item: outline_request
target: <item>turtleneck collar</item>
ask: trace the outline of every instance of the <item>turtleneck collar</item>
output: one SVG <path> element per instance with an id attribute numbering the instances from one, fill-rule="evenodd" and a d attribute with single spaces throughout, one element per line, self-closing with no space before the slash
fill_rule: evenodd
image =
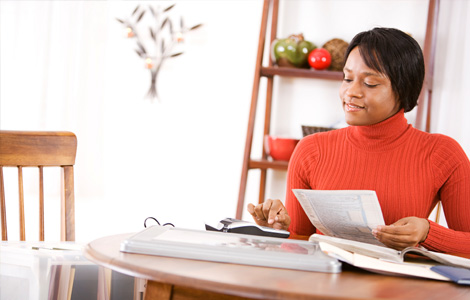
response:
<path id="1" fill-rule="evenodd" d="M 368 151 L 385 151 L 396 147 L 402 143 L 405 139 L 404 134 L 411 127 L 404 115 L 404 110 L 402 109 L 391 117 L 379 123 L 371 125 L 361 126 L 348 126 L 348 140 L 357 148 Z"/>

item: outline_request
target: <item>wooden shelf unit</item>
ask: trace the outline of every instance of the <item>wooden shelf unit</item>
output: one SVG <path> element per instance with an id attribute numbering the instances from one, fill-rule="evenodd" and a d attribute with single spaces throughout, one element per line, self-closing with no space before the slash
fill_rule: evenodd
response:
<path id="1" fill-rule="evenodd" d="M 319 71 L 311 69 L 304 69 L 283 67 L 271 66 L 269 67 L 261 67 L 260 72 L 262 73 L 259 75 L 266 77 L 273 77 L 274 75 L 286 77 L 292 77 L 307 78 L 318 79 L 341 80 L 343 79 L 343 73 L 338 71 Z"/>
<path id="2" fill-rule="evenodd" d="M 343 78 L 343 72 L 333 71 L 319 71 L 312 69 L 308 69 L 292 68 L 273 66 L 271 59 L 268 59 L 268 66 L 263 66 L 263 59 L 266 41 L 269 47 L 277 36 L 277 25 L 279 4 L 279 0 L 264 0 L 258 47 L 249 117 L 244 154 L 238 200 L 236 212 L 236 218 L 241 220 L 245 203 L 245 195 L 249 169 L 258 169 L 261 171 L 260 178 L 259 199 L 258 203 L 264 203 L 267 172 L 268 169 L 281 170 L 287 170 L 288 162 L 270 160 L 267 155 L 264 143 L 263 146 L 261 159 L 252 159 L 251 154 L 255 123 L 256 111 L 258 103 L 260 80 L 264 76 L 267 80 L 264 127 L 263 136 L 268 135 L 270 131 L 274 76 L 304 78 L 341 81 Z M 417 116 L 418 128 L 424 130 L 429 131 L 430 118 L 430 105 L 432 93 L 432 82 L 437 30 L 437 19 L 439 7 L 439 0 L 429 0 L 428 15 L 425 40 L 423 52 L 426 65 L 426 76 L 419 102 Z M 271 14 L 270 22 L 271 24 L 269 40 L 266 36 L 269 18 L 269 14 Z"/>
<path id="3" fill-rule="evenodd" d="M 261 159 L 255 160 L 257 159 L 251 159 L 249 162 L 249 169 L 261 169 L 263 170 L 270 169 L 287 170 L 288 165 L 288 161 L 278 161 L 265 159 Z"/>

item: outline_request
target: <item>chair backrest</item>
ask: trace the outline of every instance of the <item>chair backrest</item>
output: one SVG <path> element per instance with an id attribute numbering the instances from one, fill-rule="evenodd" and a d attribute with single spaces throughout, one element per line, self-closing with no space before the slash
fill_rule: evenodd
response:
<path id="1" fill-rule="evenodd" d="M 75 163 L 77 144 L 77 139 L 74 133 L 68 132 L 11 131 L 0 130 L 0 210 L 1 220 L 2 240 L 8 240 L 7 227 L 4 175 L 3 171 L 4 167 L 15 167 L 18 169 L 19 205 L 19 222 L 20 240 L 24 241 L 26 236 L 25 231 L 25 217 L 24 202 L 23 179 L 23 167 L 37 167 L 39 171 L 39 240 L 44 242 L 44 184 L 43 167 L 58 167 L 62 168 L 61 175 L 61 232 L 60 241 L 75 241 L 75 235 L 74 181 L 73 172 L 73 167 Z"/>

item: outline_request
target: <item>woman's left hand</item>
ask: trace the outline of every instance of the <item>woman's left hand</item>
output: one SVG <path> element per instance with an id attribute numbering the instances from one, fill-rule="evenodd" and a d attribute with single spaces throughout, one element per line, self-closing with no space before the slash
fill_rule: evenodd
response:
<path id="1" fill-rule="evenodd" d="M 382 243 L 387 246 L 398 250 L 402 250 L 406 247 L 415 246 L 425 240 L 429 231 L 429 222 L 427 219 L 415 217 L 407 217 L 397 221 L 393 224 L 388 226 L 379 226 L 374 230 L 372 232 L 375 237 Z"/>

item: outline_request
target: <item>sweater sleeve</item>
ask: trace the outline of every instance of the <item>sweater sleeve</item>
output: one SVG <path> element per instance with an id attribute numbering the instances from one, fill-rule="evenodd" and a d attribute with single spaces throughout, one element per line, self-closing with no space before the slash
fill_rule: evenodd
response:
<path id="1" fill-rule="evenodd" d="M 314 135 L 306 137 L 300 141 L 295 149 L 289 162 L 287 177 L 286 199 L 285 202 L 286 208 L 292 221 L 290 225 L 289 230 L 292 234 L 308 236 L 315 233 L 315 228 L 311 223 L 297 199 L 292 191 L 294 189 L 312 189 L 309 183 L 309 177 L 311 172 L 315 167 L 318 157 L 318 149 L 315 145 Z"/>
<path id="2" fill-rule="evenodd" d="M 470 254 L 470 162 L 460 145 L 450 137 L 440 136 L 440 140 L 436 145 L 432 160 L 435 180 L 445 216 L 449 229 L 434 222 L 430 221 L 430 229 L 426 240 L 421 244 L 425 247 L 431 250 L 450 253 L 461 253 Z"/>

